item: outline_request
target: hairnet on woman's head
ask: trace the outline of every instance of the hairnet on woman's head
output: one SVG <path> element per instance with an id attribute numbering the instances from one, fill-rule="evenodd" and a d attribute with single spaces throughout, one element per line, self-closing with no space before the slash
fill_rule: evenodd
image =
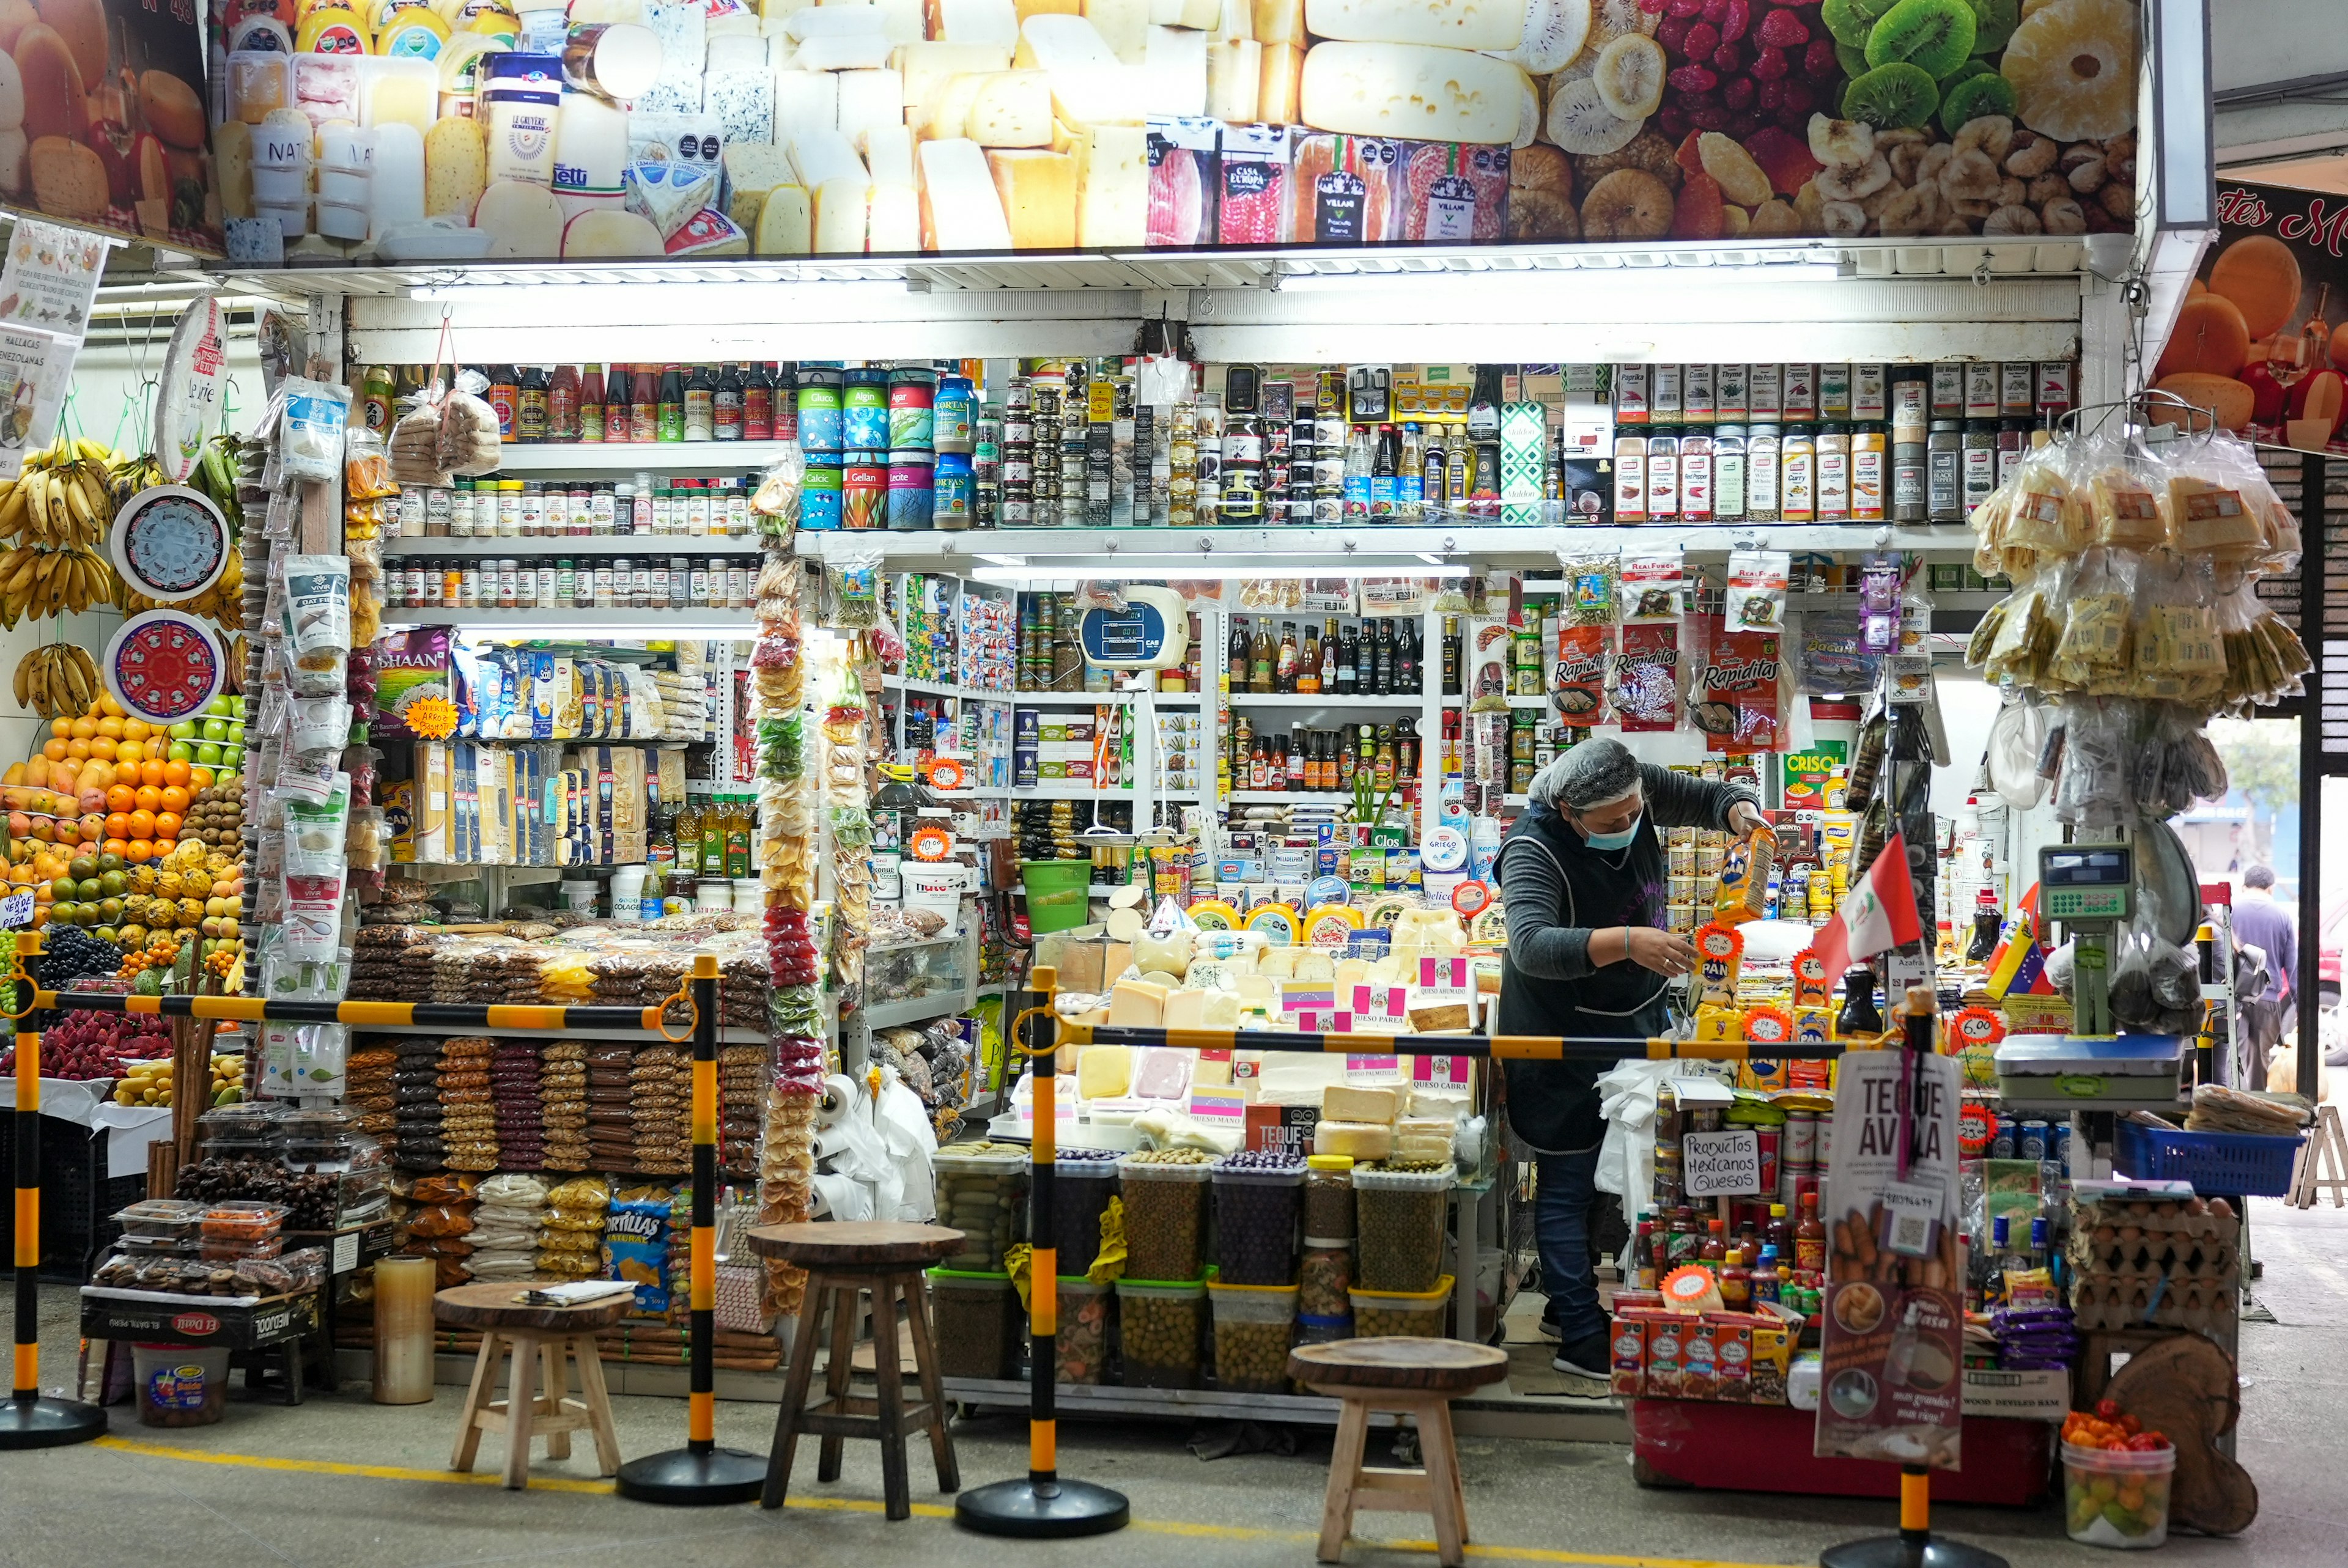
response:
<path id="1" fill-rule="evenodd" d="M 1581 811 L 1623 799 L 1642 788 L 1639 760 L 1622 742 L 1610 737 L 1593 737 L 1572 746 L 1537 775 L 1530 787 L 1530 798 L 1557 809 Z"/>

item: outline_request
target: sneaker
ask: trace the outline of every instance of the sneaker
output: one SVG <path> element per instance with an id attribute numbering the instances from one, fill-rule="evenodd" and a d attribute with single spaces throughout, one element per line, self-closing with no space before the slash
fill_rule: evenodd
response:
<path id="1" fill-rule="evenodd" d="M 1544 1317 L 1538 1321 L 1538 1332 L 1542 1338 L 1553 1342 L 1562 1341 L 1562 1330 L 1560 1326 L 1556 1320 Z"/>
<path id="2" fill-rule="evenodd" d="M 1553 1368 L 1559 1372 L 1601 1381 L 1612 1382 L 1611 1347 L 1605 1335 L 1593 1335 L 1561 1348 L 1552 1362 Z"/>

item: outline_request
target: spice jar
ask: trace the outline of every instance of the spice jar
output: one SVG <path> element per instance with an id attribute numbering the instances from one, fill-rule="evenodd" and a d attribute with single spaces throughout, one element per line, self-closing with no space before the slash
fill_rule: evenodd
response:
<path id="1" fill-rule="evenodd" d="M 1789 425 L 1784 437 L 1781 451 L 1779 518 L 1787 523 L 1808 523 L 1817 520 L 1817 439 L 1809 425 Z"/>
<path id="2" fill-rule="evenodd" d="M 1850 417 L 1859 424 L 1880 424 L 1889 417 L 1889 368 L 1881 363 L 1860 363 L 1850 366 Z"/>
<path id="3" fill-rule="evenodd" d="M 2026 416 L 2003 420 L 1999 428 L 1997 438 L 1996 484 L 2002 487 L 2017 472 L 2031 446 L 2031 422 Z"/>
<path id="4" fill-rule="evenodd" d="M 1747 440 L 1746 518 L 1754 521 L 1773 521 L 1780 519 L 1781 430 L 1776 423 L 1756 423 L 1750 426 Z"/>
<path id="5" fill-rule="evenodd" d="M 1851 435 L 1850 472 L 1850 518 L 1853 522 L 1874 523 L 1882 521 L 1886 516 L 1887 445 L 1885 432 L 1880 425 L 1861 425 Z"/>
<path id="6" fill-rule="evenodd" d="M 1695 426 L 1687 428 L 1680 439 L 1680 516 L 1684 522 L 1708 522 L 1715 518 L 1715 439 L 1709 428 Z"/>
<path id="7" fill-rule="evenodd" d="M 1656 434 L 1647 437 L 1646 487 L 1648 518 L 1653 521 L 1676 520 L 1680 515 L 1679 476 L 1681 439 L 1678 436 Z"/>
<path id="8" fill-rule="evenodd" d="M 1961 474 L 1961 504 L 1965 516 L 1988 498 L 1997 484 L 1998 425 L 1994 418 L 1969 418 L 1964 426 Z"/>
<path id="9" fill-rule="evenodd" d="M 1840 523 L 1851 520 L 1851 439 L 1848 425 L 1838 422 L 1828 422 L 1819 425 L 1816 441 L 1816 516 L 1819 522 Z"/>
<path id="10" fill-rule="evenodd" d="M 1646 494 L 1646 466 L 1647 437 L 1637 435 L 1618 435 L 1614 443 L 1612 514 L 1616 523 L 1635 523 L 1646 521 L 1649 517 Z"/>
<path id="11" fill-rule="evenodd" d="M 1728 424 L 1716 426 L 1713 435 L 1713 516 L 1718 521 L 1740 521 L 1746 513 L 1746 431 L 1743 425 Z"/>
<path id="12" fill-rule="evenodd" d="M 1923 522 L 1927 516 L 1926 477 L 1928 452 L 1924 442 L 1895 442 L 1891 449 L 1890 514 L 1894 522 Z"/>
<path id="13" fill-rule="evenodd" d="M 1891 440 L 1894 446 L 1910 444 L 1921 446 L 1927 439 L 1930 413 L 1930 373 L 1924 366 L 1901 366 L 1890 374 L 1890 408 Z"/>
<path id="14" fill-rule="evenodd" d="M 1927 446 L 1926 501 L 1928 521 L 1935 523 L 1962 521 L 1962 434 L 1959 420 L 1938 418 L 1932 420 Z"/>

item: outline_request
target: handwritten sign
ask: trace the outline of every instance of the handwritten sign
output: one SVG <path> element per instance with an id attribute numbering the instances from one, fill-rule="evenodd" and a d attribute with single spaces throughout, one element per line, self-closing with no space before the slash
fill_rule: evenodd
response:
<path id="1" fill-rule="evenodd" d="M 33 917 L 36 900 L 35 891 L 29 888 L 0 898 L 0 927 L 14 927 L 28 925 Z"/>
<path id="2" fill-rule="evenodd" d="M 1761 1191 L 1758 1136 L 1750 1129 L 1689 1133 L 1683 1138 L 1684 1185 L 1689 1198 L 1759 1194 Z"/>

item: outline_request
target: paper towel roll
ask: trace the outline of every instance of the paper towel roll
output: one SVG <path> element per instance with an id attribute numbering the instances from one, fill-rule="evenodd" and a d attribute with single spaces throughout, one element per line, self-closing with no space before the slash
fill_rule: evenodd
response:
<path id="1" fill-rule="evenodd" d="M 834 1074 L 827 1077 L 815 1115 L 815 1124 L 819 1129 L 833 1127 L 847 1116 L 860 1098 L 860 1091 L 853 1080 L 844 1074 Z"/>

